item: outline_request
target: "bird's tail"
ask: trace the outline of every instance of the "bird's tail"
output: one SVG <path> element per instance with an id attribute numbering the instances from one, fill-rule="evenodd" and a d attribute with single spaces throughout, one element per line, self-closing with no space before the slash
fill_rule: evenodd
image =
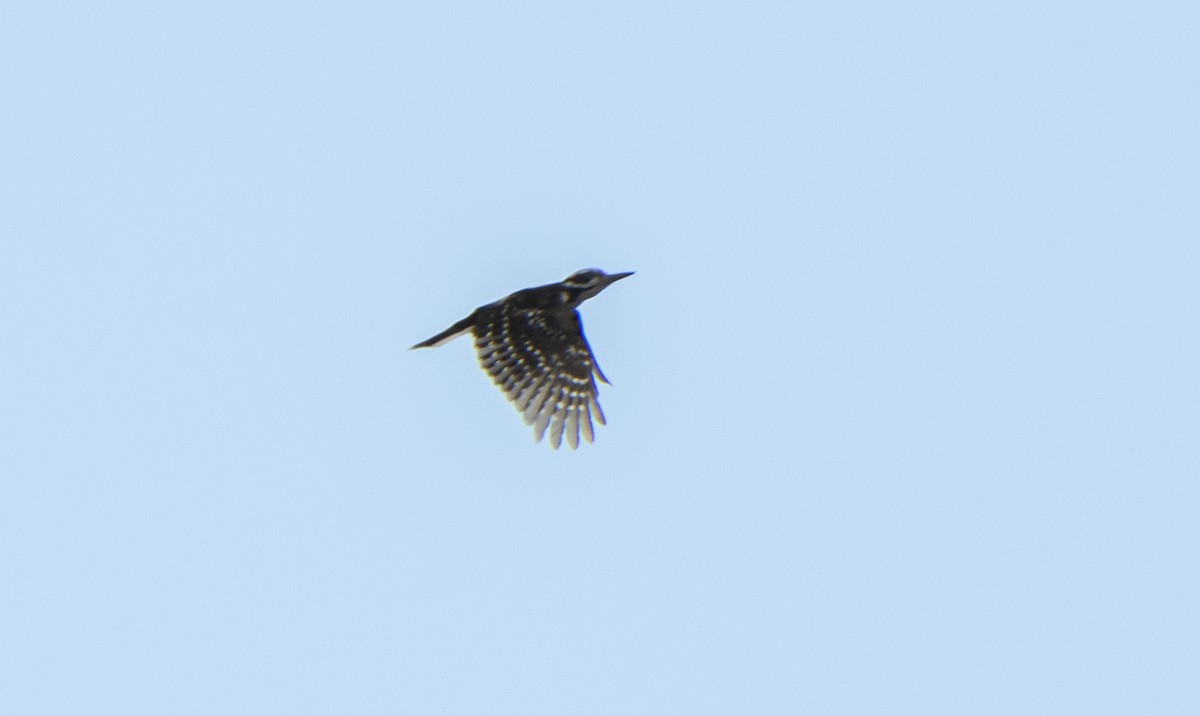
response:
<path id="1" fill-rule="evenodd" d="M 456 323 L 444 331 L 424 341 L 412 346 L 410 350 L 419 348 L 430 347 L 437 347 L 461 335 L 470 331 L 472 327 L 472 317 L 469 316 Z"/>

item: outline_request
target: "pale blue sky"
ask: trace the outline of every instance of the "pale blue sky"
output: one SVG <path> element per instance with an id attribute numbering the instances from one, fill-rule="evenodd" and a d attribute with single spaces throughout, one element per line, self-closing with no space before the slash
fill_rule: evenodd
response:
<path id="1" fill-rule="evenodd" d="M 1200 713 L 1200 299 L 1200 7 L 1193 3 L 256 3 L 6 3 L 0 18 L 0 712 L 11 714 L 830 714 Z M 583 306 L 584 325 L 612 386 L 601 387 L 609 425 L 576 452 L 540 445 L 480 370 L 465 339 L 432 351 L 406 351 L 483 303 L 589 266 L 638 273 Z"/>

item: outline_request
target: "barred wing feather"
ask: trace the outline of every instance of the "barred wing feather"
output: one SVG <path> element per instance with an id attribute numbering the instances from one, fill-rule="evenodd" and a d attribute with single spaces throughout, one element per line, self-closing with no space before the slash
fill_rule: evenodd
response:
<path id="1" fill-rule="evenodd" d="M 608 382 L 600 370 L 583 333 L 579 314 L 575 311 L 556 313 L 518 307 L 502 302 L 477 309 L 475 320 L 475 345 L 481 365 L 534 429 L 536 440 L 542 440 L 548 429 L 552 446 L 558 449 L 564 436 L 573 449 L 578 446 L 580 434 L 590 443 L 594 437 L 593 421 L 604 424 L 605 420 L 598 401 L 598 390 L 595 378 Z"/>

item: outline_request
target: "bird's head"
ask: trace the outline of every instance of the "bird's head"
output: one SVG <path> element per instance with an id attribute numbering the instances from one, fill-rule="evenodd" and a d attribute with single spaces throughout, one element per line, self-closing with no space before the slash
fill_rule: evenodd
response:
<path id="1" fill-rule="evenodd" d="M 596 295 L 606 287 L 617 281 L 633 274 L 635 272 L 627 272 L 607 274 L 601 270 L 592 268 L 579 270 L 567 277 L 563 282 L 565 286 L 575 291 L 577 298 L 574 302 L 575 305 Z"/>

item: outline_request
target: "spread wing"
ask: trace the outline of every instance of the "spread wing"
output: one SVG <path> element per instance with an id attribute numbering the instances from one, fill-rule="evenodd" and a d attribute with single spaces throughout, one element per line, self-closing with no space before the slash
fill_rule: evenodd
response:
<path id="1" fill-rule="evenodd" d="M 572 449 L 578 447 L 580 431 L 588 443 L 594 439 L 593 420 L 604 425 L 605 420 L 599 404 L 596 377 L 608 382 L 600 371 L 582 330 L 578 312 L 554 312 L 512 305 L 503 302 L 478 309 L 475 318 L 475 344 L 482 367 L 522 414 L 526 423 L 533 425 L 536 438 L 539 442 L 549 427 L 551 444 L 557 449 L 565 435 Z"/>

